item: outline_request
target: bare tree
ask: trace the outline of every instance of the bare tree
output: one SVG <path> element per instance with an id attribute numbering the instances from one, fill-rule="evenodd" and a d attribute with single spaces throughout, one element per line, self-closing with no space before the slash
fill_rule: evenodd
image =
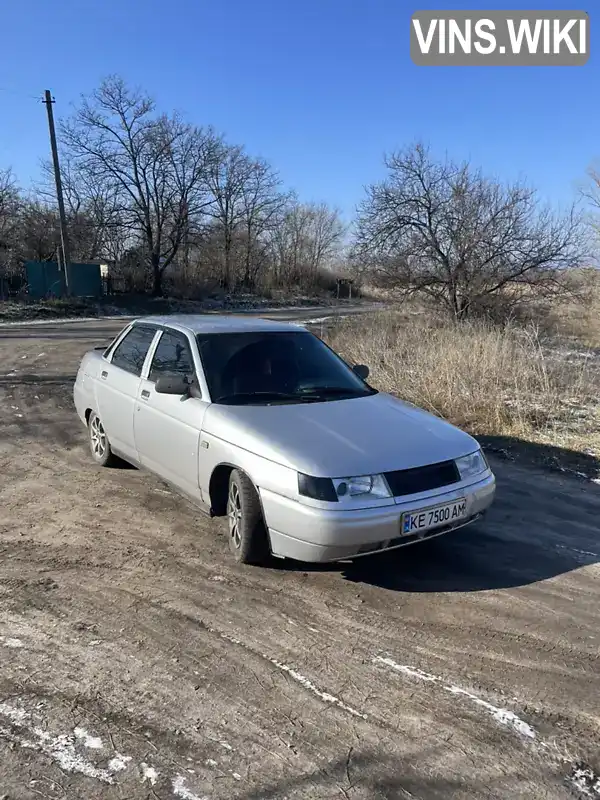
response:
<path id="1" fill-rule="evenodd" d="M 191 126 L 176 115 L 156 115 L 154 102 L 146 95 L 131 89 L 118 77 L 106 79 L 89 99 L 85 99 L 72 117 L 60 127 L 62 149 L 70 160 L 73 169 L 101 184 L 121 222 L 143 242 L 152 276 L 152 290 L 155 295 L 161 294 L 164 272 L 176 257 L 192 218 L 202 213 L 208 202 L 205 181 L 209 164 L 216 150 L 217 140 L 213 132 Z"/>
<path id="2" fill-rule="evenodd" d="M 581 189 L 581 196 L 588 206 L 589 212 L 587 219 L 589 228 L 597 245 L 600 238 L 600 166 L 593 165 L 588 168 L 587 175 L 588 179 Z M 596 264 L 598 264 L 598 254 L 596 246 L 595 250 L 596 260 Z"/>
<path id="3" fill-rule="evenodd" d="M 317 274 L 328 267 L 338 252 L 344 237 L 345 229 L 336 210 L 331 209 L 323 204 L 301 204 L 295 198 L 288 204 L 273 236 L 273 245 L 276 255 L 276 273 L 278 282 L 287 284 L 308 286 L 314 284 Z"/>
<path id="4" fill-rule="evenodd" d="M 58 248 L 60 240 L 59 219 L 56 210 L 36 199 L 29 199 L 23 203 L 19 220 L 19 238 L 18 253 L 20 262 L 28 260 L 41 261 L 57 260 Z"/>
<path id="5" fill-rule="evenodd" d="M 222 269 L 222 282 L 225 289 L 230 290 L 235 287 L 234 250 L 236 242 L 236 235 L 244 219 L 244 194 L 252 175 L 253 163 L 242 147 L 228 145 L 221 142 L 217 157 L 212 162 L 208 171 L 207 181 L 211 199 L 207 212 L 215 222 L 212 232 L 220 234 L 220 242 L 223 260 Z"/>
<path id="6" fill-rule="evenodd" d="M 259 271 L 268 263 L 269 249 L 269 242 L 265 240 L 264 234 L 272 231 L 278 220 L 279 215 L 289 198 L 280 192 L 280 178 L 264 160 L 258 159 L 252 162 L 250 172 L 242 189 L 241 206 L 241 213 L 245 239 L 245 251 L 243 285 L 248 289 L 254 289 Z"/>
<path id="7" fill-rule="evenodd" d="M 113 182 L 99 181 L 86 163 L 78 162 L 74 163 L 67 153 L 63 153 L 61 159 L 62 182 L 68 223 L 72 259 L 85 261 L 106 258 L 111 261 L 116 261 L 122 256 L 127 246 L 131 233 L 126 219 L 128 214 L 123 215 L 121 189 Z M 42 167 L 42 181 L 37 190 L 37 195 L 50 208 L 56 208 L 56 200 L 52 162 L 43 162 Z"/>
<path id="8" fill-rule="evenodd" d="M 580 265 L 585 255 L 582 219 L 573 210 L 563 217 L 539 206 L 535 191 L 522 185 L 503 185 L 487 178 L 467 164 L 433 160 L 427 148 L 418 145 L 387 157 L 388 179 L 370 187 L 358 213 L 354 258 L 361 266 L 374 274 L 382 284 L 405 293 L 420 293 L 443 305 L 458 319 L 466 317 L 491 297 L 510 287 L 516 298 L 522 292 L 536 297 L 560 293 L 567 285 L 561 278 L 566 269 Z"/>
<path id="9" fill-rule="evenodd" d="M 14 252 L 17 241 L 17 233 L 21 201 L 15 177 L 10 169 L 0 170 L 0 274 L 10 272 L 14 256 Z"/>

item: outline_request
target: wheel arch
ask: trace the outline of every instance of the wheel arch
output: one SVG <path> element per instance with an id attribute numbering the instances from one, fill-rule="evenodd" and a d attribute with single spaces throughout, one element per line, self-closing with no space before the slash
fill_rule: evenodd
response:
<path id="1" fill-rule="evenodd" d="M 216 465 L 211 474 L 209 482 L 209 488 L 210 510 L 211 516 L 221 517 L 226 515 L 227 500 L 229 485 L 229 480 L 232 470 L 237 469 L 243 472 L 239 467 L 231 463 L 223 462 Z"/>
<path id="2" fill-rule="evenodd" d="M 229 462 L 221 462 L 214 467 L 209 482 L 210 515 L 214 517 L 222 517 L 226 516 L 227 501 L 228 495 L 230 474 L 235 470 L 243 474 L 252 482 L 257 494 L 263 519 L 265 519 L 265 515 L 260 490 L 251 474 L 245 469 L 237 464 Z"/>

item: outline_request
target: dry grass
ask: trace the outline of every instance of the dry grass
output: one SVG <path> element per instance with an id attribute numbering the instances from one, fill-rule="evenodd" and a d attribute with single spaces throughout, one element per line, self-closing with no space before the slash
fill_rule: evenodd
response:
<path id="1" fill-rule="evenodd" d="M 327 333 L 327 341 L 351 362 L 368 364 L 371 369 L 371 383 L 451 421 L 476 435 L 510 437 L 522 441 L 555 445 L 596 458 L 600 457 L 600 413 L 598 407 L 600 392 L 600 358 L 580 347 L 575 350 L 545 346 L 535 329 L 510 326 L 501 328 L 479 323 L 458 326 L 448 322 L 435 322 L 421 314 L 402 315 L 398 312 L 386 312 L 379 315 L 342 321 Z"/>
<path id="2" fill-rule="evenodd" d="M 560 333 L 590 348 L 600 348 L 600 270 L 583 270 L 580 279 L 581 301 L 577 303 L 570 303 L 552 308 L 548 310 L 547 323 Z"/>

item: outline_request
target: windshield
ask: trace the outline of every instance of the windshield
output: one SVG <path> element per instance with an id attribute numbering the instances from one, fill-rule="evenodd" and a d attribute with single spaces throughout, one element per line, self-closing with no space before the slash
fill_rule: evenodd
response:
<path id="1" fill-rule="evenodd" d="M 255 331 L 240 333 L 199 334 L 197 341 L 212 401 L 217 403 L 246 404 L 264 404 L 306 402 L 321 402 L 365 396 L 376 393 L 317 337 L 307 331 L 269 332 Z"/>

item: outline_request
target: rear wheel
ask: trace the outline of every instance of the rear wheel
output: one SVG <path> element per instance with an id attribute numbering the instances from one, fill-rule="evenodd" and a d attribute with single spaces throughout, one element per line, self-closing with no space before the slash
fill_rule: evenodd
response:
<path id="1" fill-rule="evenodd" d="M 110 467 L 116 463 L 116 458 L 112 452 L 109 440 L 100 418 L 96 413 L 92 412 L 89 417 L 88 426 L 90 450 L 94 461 L 101 466 Z"/>
<path id="2" fill-rule="evenodd" d="M 268 560 L 269 554 L 268 537 L 257 492 L 251 481 L 243 472 L 234 469 L 230 474 L 227 505 L 228 530 L 229 534 L 229 547 L 235 558 L 239 563 L 250 564 L 263 564 Z"/>

